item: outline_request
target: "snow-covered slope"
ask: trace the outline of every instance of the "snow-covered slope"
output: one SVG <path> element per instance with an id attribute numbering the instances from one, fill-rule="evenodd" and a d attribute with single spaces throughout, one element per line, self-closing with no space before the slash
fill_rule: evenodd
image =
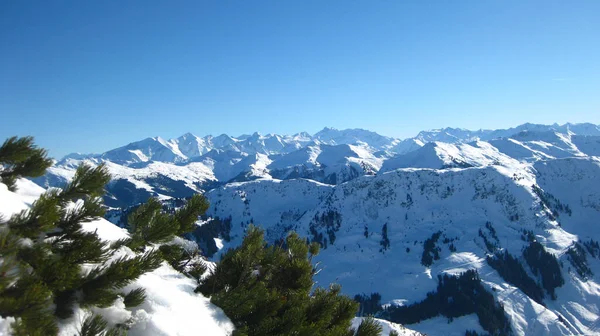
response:
<path id="1" fill-rule="evenodd" d="M 380 168 L 385 157 L 377 157 L 367 146 L 347 145 L 321 145 L 308 146 L 290 153 L 272 157 L 273 162 L 267 166 L 272 177 L 280 179 L 301 178 L 306 178 L 321 182 L 332 184 L 339 184 L 353 179 L 359 176 L 375 174 Z"/>
<path id="2" fill-rule="evenodd" d="M 518 161 L 510 157 L 499 152 L 498 149 L 489 143 L 481 141 L 477 141 L 469 144 L 452 144 L 440 142 L 431 142 L 416 150 L 403 155 L 399 155 L 384 162 L 380 172 L 381 173 L 401 168 L 427 168 L 436 169 L 483 166 L 494 165 L 500 165 L 509 166 L 518 165 Z"/>
<path id="3" fill-rule="evenodd" d="M 159 137 L 154 137 L 131 143 L 125 146 L 111 150 L 100 155 L 101 158 L 117 163 L 124 164 L 138 162 L 156 161 L 173 162 L 180 162 L 186 160 L 186 156 L 182 154 L 178 147 L 176 142 L 172 140 L 167 141 Z"/>
<path id="4" fill-rule="evenodd" d="M 331 145 L 348 144 L 366 144 L 378 150 L 388 149 L 396 145 L 400 140 L 389 137 L 383 136 L 371 131 L 360 129 L 354 129 L 338 130 L 334 128 L 330 128 L 326 127 L 314 135 L 314 139 L 319 141 L 319 142 Z"/>
<path id="5" fill-rule="evenodd" d="M 374 320 L 382 327 L 382 331 L 381 335 L 386 336 L 390 334 L 390 332 L 395 331 L 397 332 L 399 336 L 423 336 L 423 334 L 413 330 L 407 328 L 402 325 L 390 322 L 385 320 L 379 319 Z M 357 329 L 364 318 L 358 317 L 353 319 L 352 324 L 352 328 Z M 434 335 L 432 332 L 430 335 Z"/>
<path id="6" fill-rule="evenodd" d="M 488 130 L 479 130 L 475 131 L 459 128 L 446 128 L 420 132 L 415 138 L 424 142 L 430 142 L 437 141 L 453 143 L 460 142 L 469 142 L 477 140 L 483 140 L 485 141 L 500 138 L 508 138 L 522 132 L 556 132 L 564 134 L 568 133 L 586 136 L 600 136 L 600 126 L 589 123 L 574 124 L 568 123 L 561 125 L 557 124 L 549 125 L 526 123 L 515 127 L 506 129 Z"/>
<path id="7" fill-rule="evenodd" d="M 98 158 L 78 160 L 69 158 L 49 168 L 44 176 L 32 180 L 42 187 L 61 187 L 73 178 L 77 167 L 83 163 L 94 166 L 104 162 L 113 178 L 106 188 L 108 192 L 104 199 L 106 204 L 112 207 L 123 207 L 145 201 L 150 197 L 168 198 L 173 197 L 186 197 L 202 191 L 207 186 L 213 185 L 216 180 L 212 170 L 201 162 L 192 162 L 184 164 L 177 164 L 157 161 L 141 162 L 124 165 Z"/>
<path id="8" fill-rule="evenodd" d="M 360 177 L 338 186 L 329 186 L 306 180 L 264 180 L 234 184 L 206 193 L 211 203 L 210 214 L 224 218 L 231 216 L 231 239 L 225 247 L 238 244 L 248 223 L 253 222 L 264 227 L 270 240 L 275 241 L 292 229 L 327 246 L 318 257 L 322 270 L 318 277 L 319 283 L 339 282 L 348 295 L 380 292 L 384 302 L 411 304 L 424 299 L 427 292 L 436 290 L 438 274 L 456 274 L 469 269 L 478 270 L 484 286 L 504 308 L 511 321 L 512 330 L 519 335 L 589 335 L 599 333 L 600 309 L 600 260 L 588 254 L 587 263 L 594 275 L 584 279 L 576 273 L 567 252 L 577 241 L 600 240 L 600 234 L 596 227 L 600 219 L 600 161 L 596 158 L 551 159 L 533 164 L 522 163 L 499 152 L 486 143 L 449 147 L 458 150 L 462 159 L 475 159 L 480 163 L 471 168 L 435 169 L 404 168 L 372 176 Z M 522 250 L 530 244 L 527 236 L 533 237 L 562 263 L 560 272 L 566 283 L 556 290 L 556 301 L 546 295 L 542 305 L 502 278 L 485 260 L 491 252 L 506 251 L 520 259 L 532 278 L 537 279 L 523 259 Z M 462 335 L 467 330 L 479 330 L 476 316 L 466 316 L 449 323 L 446 318 L 430 319 L 408 327 L 425 333 Z M 422 264 L 425 242 L 438 232 L 439 259 L 427 267 Z M 472 156 L 463 156 L 473 150 Z"/>

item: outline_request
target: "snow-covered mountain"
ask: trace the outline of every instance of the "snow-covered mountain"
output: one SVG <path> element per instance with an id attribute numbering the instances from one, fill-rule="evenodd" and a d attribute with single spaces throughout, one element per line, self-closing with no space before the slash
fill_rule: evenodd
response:
<path id="1" fill-rule="evenodd" d="M 165 140 L 159 137 L 148 138 L 101 154 L 71 154 L 56 163 L 46 176 L 35 180 L 40 186 L 59 186 L 74 173 L 75 166 L 84 161 L 95 164 L 106 162 L 115 178 L 108 188 L 111 195 L 104 200 L 111 206 L 122 207 L 143 201 L 151 196 L 164 197 L 185 197 L 201 190 L 207 190 L 231 182 L 240 182 L 262 178 L 288 179 L 305 178 L 333 185 L 343 183 L 361 176 L 407 167 L 436 169 L 454 167 L 479 166 L 510 159 L 529 162 L 557 158 L 594 156 L 600 153 L 600 127 L 590 124 L 540 125 L 526 124 L 511 129 L 471 131 L 457 128 L 449 128 L 421 132 L 415 137 L 402 140 L 384 136 L 362 129 L 341 130 L 325 128 L 313 135 L 303 132 L 293 135 L 261 134 L 257 133 L 235 137 L 224 135 L 199 137 L 188 132 L 177 139 Z"/>
<path id="2" fill-rule="evenodd" d="M 471 269 L 477 270 L 484 286 L 504 308 L 513 332 L 519 335 L 590 335 L 600 333 L 600 262 L 593 246 L 600 238 L 597 228 L 600 218 L 600 158 L 575 157 L 524 163 L 512 159 L 465 168 L 437 169 L 404 168 L 372 176 L 363 176 L 343 184 L 334 186 L 307 180 L 262 180 L 230 184 L 206 193 L 211 203 L 210 215 L 229 219 L 232 228 L 226 235 L 231 239 L 224 247 L 238 245 L 249 222 L 265 227 L 268 240 L 275 242 L 284 237 L 287 231 L 294 230 L 326 246 L 318 258 L 322 270 L 317 279 L 322 283 L 339 282 L 347 294 L 380 292 L 384 302 L 408 305 L 424 300 L 428 292 L 435 291 L 439 274 L 456 274 Z M 542 300 L 528 296 L 518 285 L 507 280 L 486 261 L 487 256 L 506 251 L 519 260 L 533 282 L 547 281 L 530 266 L 522 251 L 538 243 L 558 261 L 555 277 L 564 278 L 564 284 L 556 287 L 553 295 L 546 291 Z M 407 327 L 423 332 L 438 331 L 434 334 L 463 334 L 468 329 L 482 331 L 474 313 L 455 320 L 449 324 L 447 318 L 431 319 Z M 591 246 L 582 250 L 588 275 L 580 274 L 574 257 L 576 246 Z M 423 261 L 431 253 L 431 264 Z"/>

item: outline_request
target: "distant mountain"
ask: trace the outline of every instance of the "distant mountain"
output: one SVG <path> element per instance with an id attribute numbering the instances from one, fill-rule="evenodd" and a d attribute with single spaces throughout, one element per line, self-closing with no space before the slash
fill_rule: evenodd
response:
<path id="1" fill-rule="evenodd" d="M 313 138 L 319 142 L 331 145 L 348 144 L 366 144 L 377 150 L 382 150 L 391 148 L 399 142 L 399 140 L 377 134 L 377 133 L 361 129 L 354 129 L 338 130 L 334 128 L 326 128 L 316 133 Z"/>
<path id="2" fill-rule="evenodd" d="M 153 161 L 170 162 L 184 162 L 187 158 L 179 149 L 176 140 L 171 140 L 167 141 L 159 137 L 154 137 L 131 143 L 125 146 L 108 151 L 98 156 L 92 156 L 119 164 L 128 164 L 132 163 Z"/>
<path id="3" fill-rule="evenodd" d="M 455 144 L 440 142 L 431 142 L 418 149 L 408 153 L 396 156 L 384 162 L 383 166 L 380 171 L 381 173 L 402 168 L 425 168 L 436 169 L 477 167 L 493 165 L 517 165 L 518 161 L 502 153 L 490 143 L 481 141 L 476 141 L 472 143 L 461 143 Z"/>
<path id="4" fill-rule="evenodd" d="M 34 180 L 44 187 L 57 186 L 69 179 L 78 164 L 85 161 L 93 164 L 106 163 L 115 177 L 110 186 L 111 198 L 105 201 L 112 206 L 126 206 L 152 197 L 183 197 L 231 182 L 240 182 L 258 179 L 287 179 L 304 178 L 334 185 L 346 182 L 365 175 L 371 175 L 400 168 L 426 168 L 437 169 L 487 165 L 493 162 L 510 159 L 529 162 L 557 158 L 593 156 L 599 153 L 600 126 L 590 124 L 540 125 L 526 124 L 510 129 L 473 131 L 457 128 L 448 128 L 421 132 L 415 137 L 402 140 L 384 136 L 362 129 L 339 130 L 332 128 L 325 128 L 313 135 L 303 132 L 292 135 L 262 134 L 256 133 L 234 137 L 226 135 L 199 137 L 189 132 L 175 139 L 167 140 L 157 137 L 148 138 L 99 154 L 71 154 L 56 163 L 46 176 Z M 180 172 L 174 175 L 168 171 Z"/>

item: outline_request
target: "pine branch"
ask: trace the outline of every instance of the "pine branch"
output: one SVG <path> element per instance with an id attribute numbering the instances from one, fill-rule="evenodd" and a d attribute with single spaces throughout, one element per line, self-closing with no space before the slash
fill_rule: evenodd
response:
<path id="1" fill-rule="evenodd" d="M 77 169 L 73 180 L 64 187 L 61 196 L 64 201 L 70 201 L 78 199 L 95 198 L 103 196 L 105 192 L 104 187 L 110 181 L 111 177 L 105 165 L 101 164 L 94 168 L 92 166 L 85 164 L 81 164 Z"/>
<path id="2" fill-rule="evenodd" d="M 162 262 L 162 258 L 159 251 L 156 250 L 145 254 L 137 256 L 133 258 L 121 257 L 109 265 L 95 268 L 86 276 L 83 282 L 82 288 L 84 296 L 84 302 L 88 304 L 105 303 L 110 300 L 115 300 L 114 291 L 123 287 L 134 281 L 143 274 L 154 270 L 160 266 Z"/>
<path id="3" fill-rule="evenodd" d="M 42 194 L 32 205 L 30 209 L 21 211 L 21 212 L 12 216 L 7 223 L 10 229 L 17 235 L 27 238 L 34 239 L 40 237 L 44 232 L 49 231 L 55 227 L 61 215 L 60 213 L 58 191 L 54 189 L 51 189 Z"/>
<path id="4" fill-rule="evenodd" d="M 33 137 L 25 137 L 19 138 L 15 136 L 6 140 L 0 148 L 0 181 L 7 185 L 8 189 L 12 191 L 16 191 L 16 180 L 21 177 L 37 177 L 43 175 L 48 167 L 52 166 L 52 160 L 47 158 L 47 151 L 36 146 L 33 141 Z"/>
<path id="5" fill-rule="evenodd" d="M 177 210 L 175 214 L 175 217 L 179 223 L 179 227 L 178 234 L 181 235 L 193 231 L 195 222 L 197 221 L 199 216 L 203 215 L 207 211 L 209 207 L 209 203 L 203 195 L 199 194 L 195 194 L 186 204 L 186 205 Z"/>
<path id="6" fill-rule="evenodd" d="M 131 291 L 127 294 L 124 297 L 124 303 L 126 308 L 132 308 L 141 305 L 145 300 L 147 296 L 146 295 L 146 290 L 143 288 L 138 288 Z"/>

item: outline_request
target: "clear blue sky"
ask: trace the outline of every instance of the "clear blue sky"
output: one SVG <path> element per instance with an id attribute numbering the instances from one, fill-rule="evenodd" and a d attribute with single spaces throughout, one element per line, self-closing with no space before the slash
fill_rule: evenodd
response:
<path id="1" fill-rule="evenodd" d="M 476 129 L 509 127 L 526 122 L 538 123 L 600 121 L 600 1 L 443 1 L 280 1 L 52 1 L 0 0 L 0 138 L 16 135 L 34 135 L 40 145 L 48 148 L 56 158 L 70 152 L 100 152 L 149 136 L 175 137 L 189 131 L 198 135 L 227 133 L 234 135 L 251 132 L 276 133 L 315 132 L 325 126 L 340 128 L 366 128 L 388 136 L 409 137 L 421 130 L 450 126 Z"/>

